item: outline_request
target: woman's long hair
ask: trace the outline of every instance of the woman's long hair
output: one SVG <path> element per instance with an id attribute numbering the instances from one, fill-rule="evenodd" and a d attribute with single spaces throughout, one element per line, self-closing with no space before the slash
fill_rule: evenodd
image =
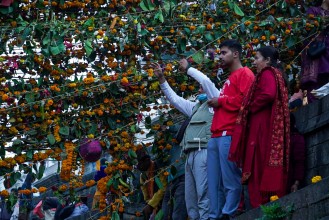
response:
<path id="1" fill-rule="evenodd" d="M 285 85 L 288 89 L 288 78 L 280 62 L 279 61 L 279 53 L 277 49 L 271 46 L 266 46 L 262 47 L 257 50 L 264 58 L 265 59 L 269 58 L 270 60 L 270 66 L 275 67 L 273 68 L 279 69 L 282 74 L 283 77 L 285 82 Z"/>

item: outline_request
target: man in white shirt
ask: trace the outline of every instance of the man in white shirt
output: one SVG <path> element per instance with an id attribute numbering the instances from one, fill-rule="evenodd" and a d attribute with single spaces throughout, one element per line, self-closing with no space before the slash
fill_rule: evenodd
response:
<path id="1" fill-rule="evenodd" d="M 191 119 L 185 131 L 183 139 L 181 143 L 182 149 L 186 155 L 185 176 L 185 198 L 188 215 L 190 220 L 208 220 L 209 206 L 207 176 L 207 143 L 211 136 L 210 129 L 211 123 L 213 116 L 213 110 L 207 104 L 207 100 L 219 96 L 219 91 L 208 77 L 193 67 L 183 68 L 187 70 L 187 74 L 199 82 L 201 87 L 196 101 L 187 100 L 182 97 L 178 96 L 170 86 L 166 80 L 159 64 L 151 64 L 159 81 L 161 89 L 171 104 L 178 110 L 189 118 Z M 186 64 L 187 60 L 181 60 L 181 66 Z M 204 89 L 208 94 L 203 94 Z"/>

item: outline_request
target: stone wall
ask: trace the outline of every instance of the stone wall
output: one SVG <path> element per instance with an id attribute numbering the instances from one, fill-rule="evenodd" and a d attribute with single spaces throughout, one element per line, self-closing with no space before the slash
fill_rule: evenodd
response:
<path id="1" fill-rule="evenodd" d="M 306 175 L 305 180 L 306 184 L 310 184 L 311 178 L 316 175 L 319 175 L 323 177 L 329 177 L 329 95 L 323 98 L 300 109 L 295 113 L 297 126 L 301 133 L 303 133 L 306 141 L 307 154 L 306 163 Z"/>

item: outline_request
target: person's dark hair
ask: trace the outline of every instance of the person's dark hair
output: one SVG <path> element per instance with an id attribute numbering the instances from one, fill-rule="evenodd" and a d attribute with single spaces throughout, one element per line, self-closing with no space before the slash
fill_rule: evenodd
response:
<path id="1" fill-rule="evenodd" d="M 137 159 L 140 163 L 140 161 L 145 161 L 143 160 L 149 159 L 151 158 L 146 149 L 142 148 L 142 149 L 137 150 L 136 155 L 137 153 Z"/>
<path id="2" fill-rule="evenodd" d="M 107 159 L 106 158 L 102 158 L 100 161 L 100 165 L 102 166 L 106 165 Z"/>
<path id="3" fill-rule="evenodd" d="M 323 1 L 324 0 L 314 0 L 313 5 L 319 7 L 317 6 L 321 6 Z"/>
<path id="4" fill-rule="evenodd" d="M 226 46 L 227 47 L 233 52 L 239 52 L 239 56 L 241 57 L 242 51 L 242 46 L 238 41 L 233 39 L 228 39 L 230 40 L 226 40 L 222 42 L 219 46 L 219 48 Z"/>
<path id="5" fill-rule="evenodd" d="M 288 78 L 284 71 L 283 67 L 282 66 L 279 62 L 279 53 L 277 49 L 271 46 L 265 46 L 263 47 L 262 47 L 257 50 L 264 58 L 265 59 L 269 58 L 270 60 L 270 66 L 271 66 L 280 70 L 284 79 L 286 87 L 288 87 Z"/>
<path id="6" fill-rule="evenodd" d="M 80 201 L 86 205 L 87 205 L 88 197 L 86 196 L 81 196 L 80 199 Z"/>

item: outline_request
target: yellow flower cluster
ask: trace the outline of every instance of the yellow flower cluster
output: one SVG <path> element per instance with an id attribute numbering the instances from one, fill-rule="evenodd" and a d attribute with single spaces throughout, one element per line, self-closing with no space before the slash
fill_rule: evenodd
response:
<path id="1" fill-rule="evenodd" d="M 18 191 L 20 194 L 29 195 L 32 193 L 31 190 L 27 189 L 23 189 L 25 190 L 20 190 Z"/>
<path id="2" fill-rule="evenodd" d="M 65 192 L 68 188 L 68 186 L 64 184 L 62 185 L 57 189 L 61 192 Z"/>
<path id="3" fill-rule="evenodd" d="M 102 194 L 106 194 L 108 192 L 107 187 L 107 182 L 110 180 L 111 176 L 107 176 L 102 178 L 97 182 L 97 188 Z"/>
<path id="4" fill-rule="evenodd" d="M 56 83 L 55 85 L 51 85 L 50 88 L 52 91 L 60 92 L 61 90 Z"/>
<path id="5" fill-rule="evenodd" d="M 0 193 L 1 196 L 6 198 L 7 197 L 9 196 L 9 192 L 6 190 L 2 190 Z"/>
<path id="6" fill-rule="evenodd" d="M 76 162 L 75 146 L 72 142 L 65 142 L 64 144 L 67 156 L 68 157 L 64 160 L 63 160 L 61 169 L 60 174 L 60 178 L 65 181 L 69 181 L 71 176 L 71 172 L 75 162 Z"/>
<path id="7" fill-rule="evenodd" d="M 270 201 L 274 201 L 279 199 L 280 198 L 276 195 L 270 197 Z"/>
<path id="8" fill-rule="evenodd" d="M 47 188 L 45 187 L 39 187 L 38 191 L 40 192 L 38 193 L 43 193 L 47 191 Z"/>
<path id="9" fill-rule="evenodd" d="M 90 187 L 94 186 L 96 182 L 94 181 L 96 180 L 88 180 L 85 185 L 89 188 Z"/>
<path id="10" fill-rule="evenodd" d="M 17 162 L 16 162 L 14 158 L 6 158 L 3 160 L 0 159 L 0 167 L 2 167 L 11 168 L 15 166 Z"/>
<path id="11" fill-rule="evenodd" d="M 311 183 L 316 183 L 322 180 L 322 177 L 320 176 L 314 176 L 311 181 L 313 182 Z"/>
<path id="12" fill-rule="evenodd" d="M 46 105 L 46 107 L 52 106 L 54 102 L 52 99 L 48 99 Z"/>
<path id="13" fill-rule="evenodd" d="M 101 212 L 104 211 L 107 205 L 106 204 L 106 197 L 103 193 L 100 197 L 99 204 L 99 208 Z"/>
<path id="14" fill-rule="evenodd" d="M 92 74 L 90 73 L 88 73 L 86 78 L 84 79 L 83 80 L 86 85 L 88 85 L 94 83 L 95 80 Z"/>
<path id="15" fill-rule="evenodd" d="M 61 140 L 61 136 L 60 138 L 59 132 L 60 126 L 58 125 L 57 124 L 54 128 L 54 135 L 56 142 L 60 142 Z"/>
<path id="16" fill-rule="evenodd" d="M 18 134 L 18 131 L 15 126 L 11 126 L 9 129 L 9 134 L 14 134 L 14 135 Z"/>
<path id="17" fill-rule="evenodd" d="M 2 97 L 2 101 L 4 101 L 8 100 L 9 96 L 7 94 L 3 94 Z"/>
<path id="18" fill-rule="evenodd" d="M 69 83 L 68 86 L 70 88 L 74 88 L 78 85 L 75 83 Z"/>

